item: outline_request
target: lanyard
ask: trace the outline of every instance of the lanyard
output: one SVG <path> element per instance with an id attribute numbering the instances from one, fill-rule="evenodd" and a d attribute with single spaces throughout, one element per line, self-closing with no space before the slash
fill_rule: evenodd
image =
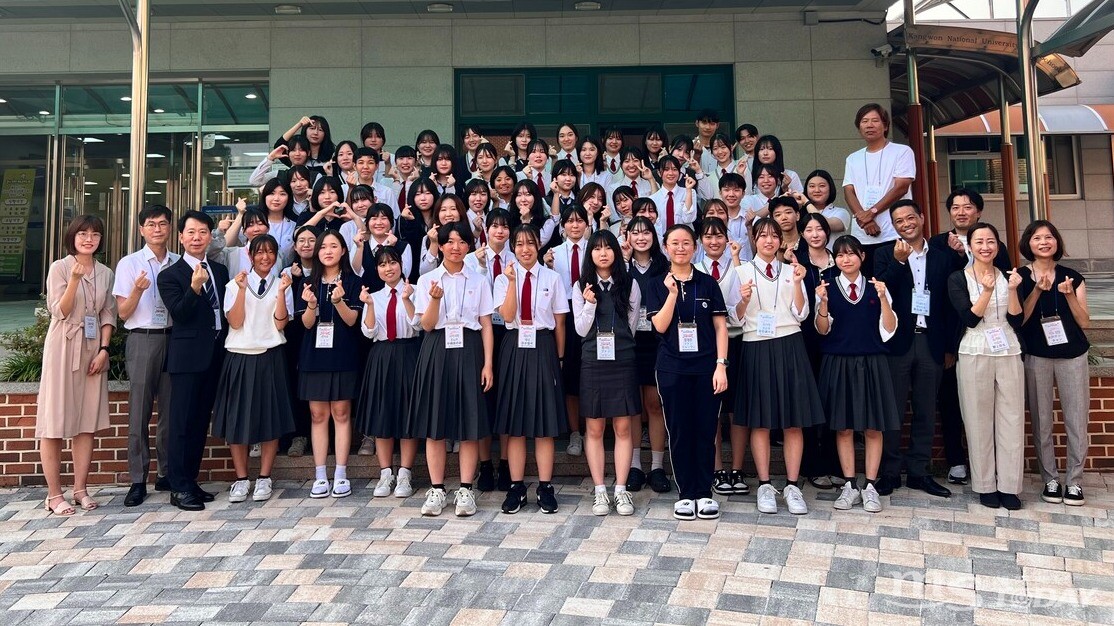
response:
<path id="1" fill-rule="evenodd" d="M 331 299 L 331 294 L 336 284 L 340 282 L 341 277 L 339 274 L 335 283 L 328 283 L 322 282 L 319 288 L 323 289 L 324 299 L 322 299 L 322 293 L 318 292 L 319 306 L 322 302 L 326 302 L 330 305 L 327 309 L 321 308 L 321 315 L 323 323 L 333 323 L 335 318 L 335 305 Z M 323 320 L 326 309 L 329 313 L 329 320 Z"/>
<path id="2" fill-rule="evenodd" d="M 780 279 L 781 268 L 780 264 L 774 278 L 772 279 L 775 285 L 775 291 L 773 305 L 773 309 L 776 313 L 780 287 Z M 757 282 L 755 285 L 755 292 L 757 296 L 760 311 L 764 309 L 761 299 L 761 290 Z M 760 272 L 756 263 L 752 260 L 751 262 L 756 274 L 761 274 L 767 281 L 772 280 L 766 276 L 764 272 Z"/>
<path id="3" fill-rule="evenodd" d="M 878 165 L 876 169 L 876 175 L 872 183 L 869 171 L 869 165 L 867 157 L 868 151 L 864 148 L 864 174 L 867 178 L 867 186 L 881 186 L 881 173 L 883 156 L 888 143 L 878 152 Z"/>
<path id="4" fill-rule="evenodd" d="M 88 282 L 83 275 L 81 282 L 85 308 L 87 316 L 95 313 L 96 307 L 95 297 L 96 295 L 96 262 L 94 259 L 92 268 L 90 272 Z M 92 282 L 92 292 L 86 283 Z"/>
<path id="5" fill-rule="evenodd" d="M 454 317 L 451 316 L 452 308 L 451 304 L 447 303 L 448 298 L 445 298 L 446 302 L 446 313 L 450 314 L 449 321 L 452 322 L 463 322 L 463 309 L 467 291 L 468 278 L 464 275 L 464 287 L 460 290 L 459 305 L 457 308 L 457 315 Z M 442 281 L 443 289 L 445 284 L 444 277 L 453 275 L 451 275 L 446 272 L 442 274 L 443 279 Z M 449 295 L 448 294 L 447 290 L 445 290 L 445 296 Z M 456 282 L 454 278 L 453 284 L 455 287 Z"/>
<path id="6" fill-rule="evenodd" d="M 690 278 L 689 282 L 693 282 L 692 305 L 692 314 L 691 323 L 695 324 L 696 322 L 698 287 L 696 281 Z M 673 277 L 678 284 L 681 302 L 686 301 L 685 290 L 686 281 L 681 281 Z M 677 310 L 677 315 L 678 321 L 683 323 L 681 317 L 680 308 L 678 305 Z"/>
<path id="7" fill-rule="evenodd" d="M 994 302 L 995 312 L 995 317 L 994 322 L 999 323 L 1001 322 L 1001 318 L 999 306 L 997 289 L 992 294 L 992 298 Z M 976 286 L 977 292 L 976 298 L 981 296 L 985 290 L 981 283 L 974 276 L 974 272 L 972 269 L 971 276 L 974 280 Z M 997 284 L 997 273 L 995 276 L 995 281 Z"/>

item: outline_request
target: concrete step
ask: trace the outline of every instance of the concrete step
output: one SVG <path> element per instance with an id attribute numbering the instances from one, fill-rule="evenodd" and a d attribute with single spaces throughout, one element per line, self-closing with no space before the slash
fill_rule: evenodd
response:
<path id="1" fill-rule="evenodd" d="M 1114 344 L 1114 318 L 1105 317 L 1099 318 L 1092 317 L 1090 328 L 1085 331 L 1089 342 L 1093 345 Z"/>

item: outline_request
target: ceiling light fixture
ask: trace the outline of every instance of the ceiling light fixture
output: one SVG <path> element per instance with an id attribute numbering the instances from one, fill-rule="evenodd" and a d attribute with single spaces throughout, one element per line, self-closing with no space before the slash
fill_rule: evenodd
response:
<path id="1" fill-rule="evenodd" d="M 104 143 L 104 140 L 99 138 L 93 137 L 86 137 L 82 139 L 83 143 L 87 144 L 94 143 Z"/>
<path id="2" fill-rule="evenodd" d="M 146 156 L 147 158 L 152 159 L 161 158 L 165 158 L 165 156 L 161 154 L 155 153 L 148 153 Z"/>
<path id="3" fill-rule="evenodd" d="M 431 3 L 427 5 L 427 12 L 434 13 L 451 13 L 454 9 L 453 5 L 448 3 L 437 2 L 435 3 Z"/>
<path id="4" fill-rule="evenodd" d="M 168 180 L 164 179 L 157 179 L 153 181 L 156 184 L 166 184 Z"/>
<path id="5" fill-rule="evenodd" d="M 132 100 L 133 99 L 129 96 L 122 96 L 120 99 L 121 101 L 126 102 L 131 102 Z"/>
<path id="6" fill-rule="evenodd" d="M 253 100 L 257 98 L 258 96 L 254 93 L 249 93 L 245 95 L 245 99 Z"/>
<path id="7" fill-rule="evenodd" d="M 41 110 L 38 112 L 40 116 L 41 115 L 47 116 L 52 114 L 49 111 L 45 110 Z"/>
<path id="8" fill-rule="evenodd" d="M 0 104 L 6 104 L 7 102 L 7 100 L 2 98 L 0 98 Z"/>
<path id="9" fill-rule="evenodd" d="M 225 172 L 221 171 L 211 171 L 207 174 L 214 176 L 223 176 Z"/>
<path id="10" fill-rule="evenodd" d="M 582 1 L 574 3 L 574 9 L 578 11 L 590 11 L 599 10 L 601 7 L 601 3 L 596 1 Z"/>
<path id="11" fill-rule="evenodd" d="M 282 4 L 274 6 L 274 13 L 277 15 L 300 15 L 302 12 L 302 7 L 298 5 L 286 4 Z"/>
<path id="12" fill-rule="evenodd" d="M 153 113 L 158 114 L 166 113 L 165 112 L 165 110 L 160 108 L 157 108 L 153 110 Z"/>

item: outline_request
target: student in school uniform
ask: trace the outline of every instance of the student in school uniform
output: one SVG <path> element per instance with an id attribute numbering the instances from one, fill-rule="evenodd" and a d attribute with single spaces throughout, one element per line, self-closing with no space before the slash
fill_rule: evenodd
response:
<path id="1" fill-rule="evenodd" d="M 388 173 L 394 164 L 394 155 L 385 148 L 385 130 L 379 122 L 368 122 L 361 128 L 360 139 L 361 146 L 375 150 L 379 156 L 380 166 L 376 171 L 376 181 L 382 183 L 388 183 Z"/>
<path id="2" fill-rule="evenodd" d="M 478 246 L 486 244 L 486 217 L 492 206 L 491 190 L 485 179 L 473 178 L 466 183 L 464 190 L 465 195 L 463 199 L 468 207 L 464 219 L 471 227 Z"/>
<path id="3" fill-rule="evenodd" d="M 796 172 L 786 167 L 783 148 L 779 139 L 773 135 L 764 135 L 757 140 L 755 152 L 756 161 L 753 165 L 753 171 L 756 176 L 759 165 L 768 165 L 778 172 L 777 180 L 782 192 L 790 191 L 803 192 L 803 186 L 800 178 Z M 752 179 L 752 194 L 757 192 L 757 177 Z"/>
<path id="4" fill-rule="evenodd" d="M 718 181 L 731 172 L 745 177 L 747 173 L 747 160 L 735 161 L 732 154 L 732 144 L 726 135 L 717 132 L 711 139 L 711 151 L 715 164 L 714 168 L 707 173 L 713 180 L 713 184 L 718 185 Z"/>
<path id="5" fill-rule="evenodd" d="M 685 177 L 682 187 L 681 180 L 681 166 L 677 159 L 671 156 L 666 156 L 660 161 L 659 170 L 662 180 L 662 187 L 650 196 L 655 203 L 659 217 L 658 230 L 662 233 L 675 224 L 686 224 L 691 225 L 697 217 L 697 212 L 694 195 L 696 180 L 691 177 Z"/>
<path id="6" fill-rule="evenodd" d="M 642 154 L 640 149 L 636 147 L 624 147 L 620 154 L 621 168 L 616 176 L 615 174 L 608 189 L 612 194 L 617 187 L 624 185 L 630 187 L 635 198 L 642 197 L 647 198 L 653 195 L 658 189 L 657 182 L 650 171 L 642 164 Z"/>
<path id="7" fill-rule="evenodd" d="M 746 167 L 748 171 L 754 166 L 755 152 L 758 140 L 760 136 L 757 127 L 752 124 L 745 123 L 736 128 L 735 134 L 738 160 L 746 160 Z"/>
<path id="8" fill-rule="evenodd" d="M 381 202 L 392 208 L 395 218 L 398 218 L 401 208 L 398 201 L 398 195 L 394 188 L 386 183 L 378 176 L 381 166 L 379 153 L 370 148 L 362 147 L 355 150 L 355 164 L 357 175 L 356 184 L 369 186 L 373 192 L 374 202 Z M 351 203 L 352 198 L 348 198 Z"/>
<path id="9" fill-rule="evenodd" d="M 430 271 L 440 263 L 441 257 L 438 242 L 437 232 L 440 226 L 448 223 L 462 221 L 467 212 L 462 200 L 454 194 L 449 193 L 439 197 L 433 209 L 434 221 L 427 234 L 422 241 L 421 247 L 422 251 L 419 272 L 424 274 Z"/>
<path id="10" fill-rule="evenodd" d="M 753 193 L 749 193 L 742 199 L 740 204 L 744 213 L 746 222 L 752 226 L 757 218 L 769 217 L 769 202 L 780 195 L 782 191 L 778 181 L 780 173 L 774 166 L 766 164 L 757 164 L 755 171 L 755 181 L 752 189 Z"/>
<path id="11" fill-rule="evenodd" d="M 454 147 L 448 144 L 440 144 L 432 156 L 433 163 L 429 177 L 437 184 L 441 195 L 452 194 L 459 196 L 463 195 L 464 186 L 468 178 L 466 171 L 460 170 L 461 162 Z"/>
<path id="12" fill-rule="evenodd" d="M 540 511 L 549 514 L 557 512 L 558 506 L 552 482 L 555 438 L 563 432 L 567 418 L 561 401 L 563 397 L 561 363 L 565 354 L 565 319 L 568 313 L 567 289 L 561 284 L 558 274 L 538 262 L 540 244 L 537 231 L 529 226 L 520 226 L 512 233 L 516 262 L 504 267 L 503 275 L 495 278 L 493 300 L 507 327 L 500 351 L 498 377 L 502 382 L 499 388 L 494 432 L 508 436 L 508 459 L 512 483 L 502 506 L 503 513 L 517 513 L 527 501 L 527 489 L 524 482 L 526 462 L 526 438 L 533 438 L 539 482 L 536 492 Z"/>
<path id="13" fill-rule="evenodd" d="M 660 175 L 658 172 L 659 162 L 661 158 L 667 155 L 667 146 L 669 145 L 668 136 L 664 128 L 660 124 L 656 124 L 649 127 L 644 134 L 642 140 L 641 148 L 643 152 L 643 165 L 651 170 L 660 183 Z"/>
<path id="14" fill-rule="evenodd" d="M 738 291 L 736 267 L 741 264 L 738 257 L 739 245 L 728 241 L 727 228 L 722 219 L 715 217 L 706 217 L 700 221 L 698 237 L 702 250 L 701 259 L 694 264 L 697 269 L 710 276 L 716 281 L 725 297 Z M 716 450 L 712 490 L 719 495 L 749 495 L 749 486 L 745 483 L 743 468 L 749 431 L 745 427 L 730 423 L 730 439 L 732 458 L 730 471 L 723 469 L 721 454 L 721 436 L 719 427 L 716 433 Z M 737 378 L 742 348 L 742 327 L 737 324 L 728 324 L 728 381 Z M 720 397 L 721 408 L 729 414 L 734 406 L 734 389 L 730 386 Z"/>
<path id="15" fill-rule="evenodd" d="M 250 497 L 257 502 L 268 500 L 272 494 L 271 470 L 278 452 L 279 438 L 294 430 L 293 415 L 288 395 L 283 330 L 289 321 L 293 303 L 290 277 L 275 275 L 279 245 L 272 236 L 264 234 L 252 240 L 249 249 L 252 265 L 250 270 L 241 270 L 226 286 L 223 306 L 230 329 L 224 344 L 227 352 L 219 378 L 213 415 L 212 435 L 229 443 L 236 477 L 229 490 L 229 503 L 245 502 L 251 489 L 248 473 L 249 448 L 254 444 L 261 447 L 260 470 Z"/>
<path id="16" fill-rule="evenodd" d="M 656 363 L 660 340 L 649 319 L 645 298 L 653 283 L 662 281 L 669 268 L 669 261 L 661 250 L 653 220 L 636 215 L 629 223 L 621 247 L 630 274 L 638 285 L 643 298 L 635 334 L 635 361 L 637 378 L 641 393 L 643 412 L 641 417 L 632 424 L 633 451 L 627 485 L 628 490 L 637 492 L 648 482 L 653 491 L 660 493 L 670 492 L 672 485 L 664 469 L 664 460 L 667 436 L 660 398 L 657 390 Z M 648 475 L 643 471 L 641 453 L 643 422 L 647 427 L 651 449 L 651 470 Z M 652 205 L 647 198 L 642 200 Z"/>
<path id="17" fill-rule="evenodd" d="M 477 512 L 472 482 L 478 466 L 478 442 L 491 433 L 483 393 L 493 385 L 493 339 L 491 323 L 492 297 L 485 277 L 466 267 L 464 260 L 474 245 L 470 228 L 462 222 L 453 222 L 439 227 L 438 243 L 443 256 L 442 265 L 420 277 L 415 291 L 414 306 L 424 334 L 416 368 L 416 381 L 403 432 L 405 436 L 426 440 L 425 455 L 431 483 L 420 513 L 426 516 L 439 516 L 446 503 L 444 476 L 447 457 L 446 439 L 460 442 L 459 458 L 461 485 L 454 496 L 457 516 L 470 516 Z"/>
<path id="18" fill-rule="evenodd" d="M 634 197 L 631 190 L 628 186 L 622 185 L 613 189 L 608 195 L 613 203 L 609 205 L 614 216 L 621 216 L 621 221 L 617 228 L 613 223 L 611 230 L 619 237 L 621 242 L 624 241 L 623 237 L 629 227 L 631 221 L 635 216 L 635 212 L 633 211 Z"/>
<path id="19" fill-rule="evenodd" d="M 611 184 L 613 176 L 612 172 L 607 169 L 602 157 L 604 150 L 599 140 L 593 136 L 588 136 L 578 142 L 576 154 L 579 177 L 579 182 L 582 187 L 590 183 L 596 183 L 600 185 L 606 190 Z"/>
<path id="20" fill-rule="evenodd" d="M 718 427 L 719 402 L 715 395 L 726 391 L 728 358 L 727 311 L 720 288 L 714 279 L 696 269 L 691 262 L 696 243 L 694 234 L 687 225 L 676 225 L 665 232 L 666 249 L 671 259 L 670 271 L 663 280 L 651 282 L 646 298 L 648 314 L 655 330 L 661 337 L 656 365 L 658 386 L 669 436 L 669 452 L 680 499 L 674 504 L 673 517 L 681 520 L 719 518 L 719 504 L 712 497 L 712 489 L 716 431 Z"/>
<path id="21" fill-rule="evenodd" d="M 430 129 L 426 129 L 419 132 L 415 140 L 414 149 L 416 153 L 416 164 L 422 177 L 429 177 L 433 175 L 434 165 L 434 155 L 438 148 L 442 143 L 437 133 Z"/>
<path id="22" fill-rule="evenodd" d="M 588 239 L 588 252 L 579 281 L 573 285 L 573 313 L 576 331 L 582 338 L 581 409 L 586 419 L 585 451 L 594 485 L 593 515 L 607 515 L 613 506 L 618 514 L 625 516 L 634 514 L 633 499 L 627 487 L 633 449 L 630 422 L 643 412 L 635 359 L 635 339 L 641 304 L 641 294 L 637 283 L 628 273 L 617 238 L 608 230 L 599 230 Z M 608 496 L 605 483 L 605 463 L 604 434 L 609 419 L 615 434 L 613 458 L 615 469 L 614 499 Z"/>
<path id="23" fill-rule="evenodd" d="M 504 156 L 500 161 L 500 166 L 509 166 L 517 173 L 526 167 L 531 142 L 539 136 L 534 125 L 526 120 L 517 124 L 511 134 L 511 138 L 504 147 Z"/>
<path id="24" fill-rule="evenodd" d="M 835 431 L 839 458 L 845 483 L 833 506 L 837 510 L 848 510 L 860 502 L 865 511 L 874 513 L 882 511 L 881 499 L 875 488 L 882 456 L 883 432 L 900 429 L 901 422 L 894 397 L 885 343 L 893 337 L 898 321 L 890 304 L 885 284 L 875 279 L 867 279 L 860 271 L 866 256 L 860 243 L 853 236 L 843 235 L 836 240 L 833 250 L 839 272 L 831 283 L 824 279 L 816 288 L 816 305 L 815 326 L 822 339 L 823 359 L 818 387 L 826 411 L 829 429 Z M 859 490 L 856 477 L 854 433 L 863 433 L 865 440 L 864 486 Z"/>
<path id="25" fill-rule="evenodd" d="M 367 210 L 364 240 L 358 240 L 352 258 L 353 269 L 362 277 L 362 284 L 367 287 L 372 294 L 382 289 L 384 285 L 380 274 L 376 257 L 379 251 L 384 248 L 393 248 L 399 253 L 402 272 L 404 277 L 411 276 L 413 257 L 408 243 L 398 238 L 393 232 L 395 223 L 394 214 L 390 207 L 382 203 L 376 203 Z"/>
<path id="26" fill-rule="evenodd" d="M 829 250 L 834 238 L 850 232 L 851 215 L 846 209 L 835 205 L 837 189 L 831 175 L 825 170 L 816 170 L 808 174 L 804 182 L 805 190 L 804 195 L 806 202 L 798 201 L 804 211 L 811 213 L 818 211 L 827 220 L 832 237 L 829 242 Z"/>
<path id="27" fill-rule="evenodd" d="M 571 123 L 563 123 L 558 127 L 557 135 L 558 149 L 555 156 L 555 160 L 570 160 L 575 164 L 579 163 L 577 154 L 577 150 L 581 137 L 579 131 L 575 125 Z"/>
<path id="28" fill-rule="evenodd" d="M 528 148 L 526 164 L 524 168 L 518 172 L 517 180 L 532 180 L 543 192 L 549 190 L 552 176 L 548 143 L 539 138 L 531 141 Z"/>
<path id="29" fill-rule="evenodd" d="M 309 157 L 310 143 L 304 136 L 299 135 L 282 142 L 277 142 L 273 150 L 260 162 L 249 176 L 249 184 L 254 187 L 260 187 L 270 180 L 277 177 L 281 174 L 273 169 L 275 162 L 284 164 L 288 169 L 297 166 L 306 166 Z"/>
<path id="30" fill-rule="evenodd" d="M 361 289 L 360 299 L 364 306 L 361 327 L 362 334 L 373 341 L 366 364 L 356 410 L 356 420 L 359 431 L 375 439 L 375 450 L 380 468 L 380 476 L 373 491 L 373 496 L 405 498 L 413 494 L 412 470 L 418 451 L 418 440 L 404 436 L 403 423 L 411 401 L 420 344 L 418 330 L 414 327 L 415 311 L 412 299 L 414 288 L 405 280 L 401 261 L 405 258 L 394 247 L 383 246 L 375 253 L 374 262 L 382 287 L 374 292 L 365 284 Z M 396 439 L 400 449 L 400 463 L 397 476 L 392 472 Z"/>
<path id="31" fill-rule="evenodd" d="M 476 174 L 479 170 L 476 158 L 479 145 L 483 142 L 483 134 L 477 125 L 467 124 L 461 129 L 461 138 L 459 151 L 459 163 L 457 167 L 458 171 L 463 172 L 467 179 Z"/>
<path id="32" fill-rule="evenodd" d="M 237 213 L 235 219 L 226 218 L 221 220 L 213 234 L 213 240 L 207 251 L 207 260 L 219 262 L 229 268 L 230 275 L 234 276 L 240 272 L 251 268 L 252 264 L 247 245 L 239 245 L 239 235 L 242 227 L 247 243 L 264 234 L 268 234 L 270 224 L 266 214 L 256 208 L 248 209 L 245 201 L 242 197 L 236 203 Z M 276 274 L 280 268 L 275 268 Z"/>
<path id="33" fill-rule="evenodd" d="M 511 167 L 505 166 L 499 166 L 494 171 L 489 179 L 490 186 L 492 193 L 492 204 L 493 208 L 502 208 L 513 212 L 514 198 L 514 189 L 517 179 L 517 174 Z"/>
<path id="34" fill-rule="evenodd" d="M 742 362 L 738 377 L 734 419 L 737 425 L 750 427 L 750 444 L 759 479 L 757 506 L 759 513 L 777 513 L 777 492 L 770 482 L 770 429 L 783 429 L 787 483 L 781 494 L 791 514 L 804 515 L 808 510 L 798 483 L 803 447 L 802 429 L 822 423 L 824 416 L 799 325 L 807 316 L 809 307 L 803 284 L 807 268 L 796 263 L 789 265 L 777 260 L 782 240 L 782 230 L 771 218 L 761 218 L 751 227 L 756 256 L 752 261 L 736 268 L 740 290 L 727 301 L 733 323 L 741 323 L 744 328 Z"/>
<path id="35" fill-rule="evenodd" d="M 603 187 L 595 183 L 589 183 L 580 189 L 575 198 L 575 203 L 583 207 L 589 216 L 589 227 L 590 231 L 609 229 L 618 237 L 622 233 L 622 229 L 632 216 L 624 216 L 617 214 L 607 206 L 607 194 Z"/>
<path id="36" fill-rule="evenodd" d="M 306 330 L 299 358 L 299 397 L 309 402 L 311 417 L 311 439 L 315 468 L 315 479 L 310 492 L 310 498 L 346 497 L 352 493 L 346 471 L 352 436 L 351 421 L 351 401 L 356 395 L 358 387 L 360 343 L 357 326 L 361 305 L 359 301 L 361 281 L 352 269 L 346 242 L 337 231 L 327 230 L 317 238 L 314 252 L 315 264 L 300 293 L 295 293 L 294 308 Z M 327 477 L 330 418 L 333 425 L 336 463 L 332 486 Z"/>
<path id="37" fill-rule="evenodd" d="M 283 174 L 283 178 L 289 183 L 292 197 L 292 210 L 297 225 L 301 227 L 313 214 L 311 202 L 312 188 L 316 175 L 309 170 L 304 164 L 292 167 Z"/>
<path id="38" fill-rule="evenodd" d="M 520 180 L 514 184 L 512 195 L 513 208 L 508 209 L 512 216 L 512 230 L 519 225 L 527 224 L 532 226 L 539 231 L 542 241 L 543 251 L 547 250 L 560 242 L 560 234 L 557 229 L 560 219 L 560 215 L 553 215 L 545 202 L 542 188 L 538 187 L 536 183 L 530 180 Z"/>
<path id="39" fill-rule="evenodd" d="M 485 277 L 490 292 L 494 293 L 494 282 L 507 266 L 515 262 L 514 250 L 509 243 L 512 217 L 508 211 L 496 208 L 488 212 L 486 220 L 486 244 L 478 247 L 464 259 L 467 268 Z M 491 452 L 491 436 L 479 440 L 479 472 L 475 486 L 482 492 L 490 492 L 496 489 L 503 492 L 509 491 L 511 482 L 507 453 L 507 436 L 500 436 L 499 450 L 500 454 L 497 478 Z M 493 346 L 493 362 L 498 363 L 503 338 L 507 331 L 504 321 L 497 308 L 492 314 Z M 497 379 L 485 395 L 490 427 L 494 428 L 498 390 L 501 380 Z"/>
<path id="40" fill-rule="evenodd" d="M 408 205 L 409 191 L 413 183 L 420 178 L 420 169 L 417 164 L 416 152 L 412 146 L 401 146 L 394 155 L 394 163 L 379 181 L 391 187 L 394 198 L 400 213 Z"/>
<path id="41" fill-rule="evenodd" d="M 604 149 L 600 156 L 601 158 L 600 164 L 605 172 L 609 173 L 614 181 L 622 177 L 622 163 L 624 159 L 622 152 L 624 148 L 623 141 L 623 131 L 617 127 L 609 127 L 600 132 Z M 641 161 L 641 153 L 637 156 Z"/>
<path id="42" fill-rule="evenodd" d="M 498 150 L 494 145 L 488 142 L 483 142 L 477 147 L 474 159 L 476 169 L 470 172 L 469 180 L 481 180 L 485 182 L 490 181 L 492 175 L 499 165 Z"/>
<path id="43" fill-rule="evenodd" d="M 293 243 L 293 234 L 297 227 L 297 215 L 293 210 L 293 196 L 289 183 L 283 178 L 276 178 L 266 182 L 260 194 L 259 209 L 265 212 L 268 223 L 267 233 L 274 237 L 279 244 L 279 259 L 278 264 L 280 268 L 288 266 L 294 260 Z"/>
<path id="44" fill-rule="evenodd" d="M 996 228 L 986 223 L 977 223 L 968 230 L 967 242 L 974 261 L 970 267 L 952 274 L 949 280 L 949 299 L 958 313 L 963 330 L 958 349 L 957 379 L 959 400 L 969 451 L 972 490 L 980 495 L 980 503 L 989 508 L 1021 509 L 1022 504 L 1019 495 L 1023 486 L 1024 444 L 1024 369 L 1021 357 L 1021 346 L 1017 331 L 1022 327 L 1023 311 L 1017 292 L 1023 277 L 1014 269 L 1007 275 L 994 266 L 1000 239 Z"/>
<path id="45" fill-rule="evenodd" d="M 749 224 L 753 221 L 754 215 L 743 208 L 742 203 L 746 196 L 746 181 L 743 176 L 733 172 L 729 172 L 718 179 L 719 197 L 725 205 L 727 216 L 726 223 L 729 241 L 737 243 L 741 247 L 740 258 L 744 261 L 748 261 L 754 257 L 748 232 Z"/>
<path id="46" fill-rule="evenodd" d="M 413 254 L 411 272 L 407 277 L 411 282 L 415 282 L 420 273 L 423 253 L 426 249 L 423 242 L 436 221 L 435 206 L 440 196 L 436 183 L 427 178 L 420 178 L 410 185 L 406 206 L 396 225 L 398 236 L 408 244 Z"/>
<path id="47" fill-rule="evenodd" d="M 544 254 L 545 263 L 558 274 L 560 289 L 566 305 L 571 310 L 572 293 L 576 289 L 574 285 L 580 281 L 583 264 L 589 253 L 587 246 L 588 216 L 585 210 L 577 204 L 565 210 L 561 217 L 565 238 L 564 242 Z M 564 318 L 564 361 L 562 365 L 563 389 L 566 396 L 566 412 L 570 434 L 566 453 L 572 456 L 580 456 L 583 452 L 583 437 L 581 433 L 579 398 L 581 367 L 581 343 L 570 315 Z"/>
<path id="48" fill-rule="evenodd" d="M 699 112 L 695 121 L 696 136 L 693 140 L 694 155 L 699 161 L 704 171 L 708 172 L 713 169 L 715 161 L 710 149 L 713 137 L 719 130 L 721 121 L 718 112 L 713 109 L 707 108 Z"/>
<path id="49" fill-rule="evenodd" d="M 576 166 L 571 160 L 560 160 L 552 165 L 552 176 L 546 201 L 552 215 L 559 216 L 563 214 L 564 210 L 577 203 L 577 195 L 580 189 L 577 181 L 578 177 Z"/>

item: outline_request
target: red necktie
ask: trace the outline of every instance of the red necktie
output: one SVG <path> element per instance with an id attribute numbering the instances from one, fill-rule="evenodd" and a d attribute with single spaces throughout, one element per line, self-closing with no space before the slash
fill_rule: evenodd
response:
<path id="1" fill-rule="evenodd" d="M 773 279 L 774 275 L 771 263 L 767 263 L 766 272 L 767 277 Z"/>
<path id="2" fill-rule="evenodd" d="M 497 252 L 493 258 L 493 280 L 502 274 L 502 270 L 501 257 Z"/>
<path id="3" fill-rule="evenodd" d="M 666 208 L 667 228 L 673 226 L 675 222 L 674 212 L 675 210 L 674 204 L 673 191 L 669 191 Z"/>
<path id="4" fill-rule="evenodd" d="M 574 243 L 573 246 L 570 265 L 571 279 L 574 284 L 578 282 L 580 277 L 580 272 L 579 267 L 580 263 L 579 254 L 579 245 Z"/>
<path id="5" fill-rule="evenodd" d="M 610 171 L 613 173 L 617 172 L 617 160 L 613 158 L 613 159 L 610 160 Z"/>
<path id="6" fill-rule="evenodd" d="M 638 191 L 637 180 L 633 181 L 631 181 L 632 197 L 636 200 L 639 196 L 638 195 Z"/>
<path id="7" fill-rule="evenodd" d="M 850 292 L 849 297 L 851 302 L 855 302 L 858 300 L 857 287 L 857 283 L 850 283 Z"/>
<path id="8" fill-rule="evenodd" d="M 397 201 L 398 205 L 398 210 L 401 212 L 406 205 L 406 185 L 407 184 L 403 183 L 400 190 Z"/>
<path id="9" fill-rule="evenodd" d="M 392 288 L 390 297 L 387 305 L 386 316 L 386 323 L 387 337 L 388 341 L 394 341 L 397 337 L 397 290 Z"/>
<path id="10" fill-rule="evenodd" d="M 722 169 L 721 167 L 721 178 L 727 174 L 726 169 Z"/>
<path id="11" fill-rule="evenodd" d="M 472 160 L 471 158 L 470 171 L 472 172 L 476 172 L 478 170 L 475 158 L 473 158 Z"/>
<path id="12" fill-rule="evenodd" d="M 526 270 L 522 285 L 521 298 L 521 320 L 525 322 L 532 322 L 532 298 L 531 273 Z"/>
<path id="13" fill-rule="evenodd" d="M 543 177 L 541 173 L 539 173 L 538 172 L 536 181 L 539 188 L 544 194 L 545 190 L 544 181 Z"/>
<path id="14" fill-rule="evenodd" d="M 712 276 L 717 282 L 720 278 L 719 264 L 717 260 L 713 260 L 712 265 Z"/>
<path id="15" fill-rule="evenodd" d="M 486 236 L 485 231 L 481 229 L 479 238 L 482 245 L 486 245 Z"/>

